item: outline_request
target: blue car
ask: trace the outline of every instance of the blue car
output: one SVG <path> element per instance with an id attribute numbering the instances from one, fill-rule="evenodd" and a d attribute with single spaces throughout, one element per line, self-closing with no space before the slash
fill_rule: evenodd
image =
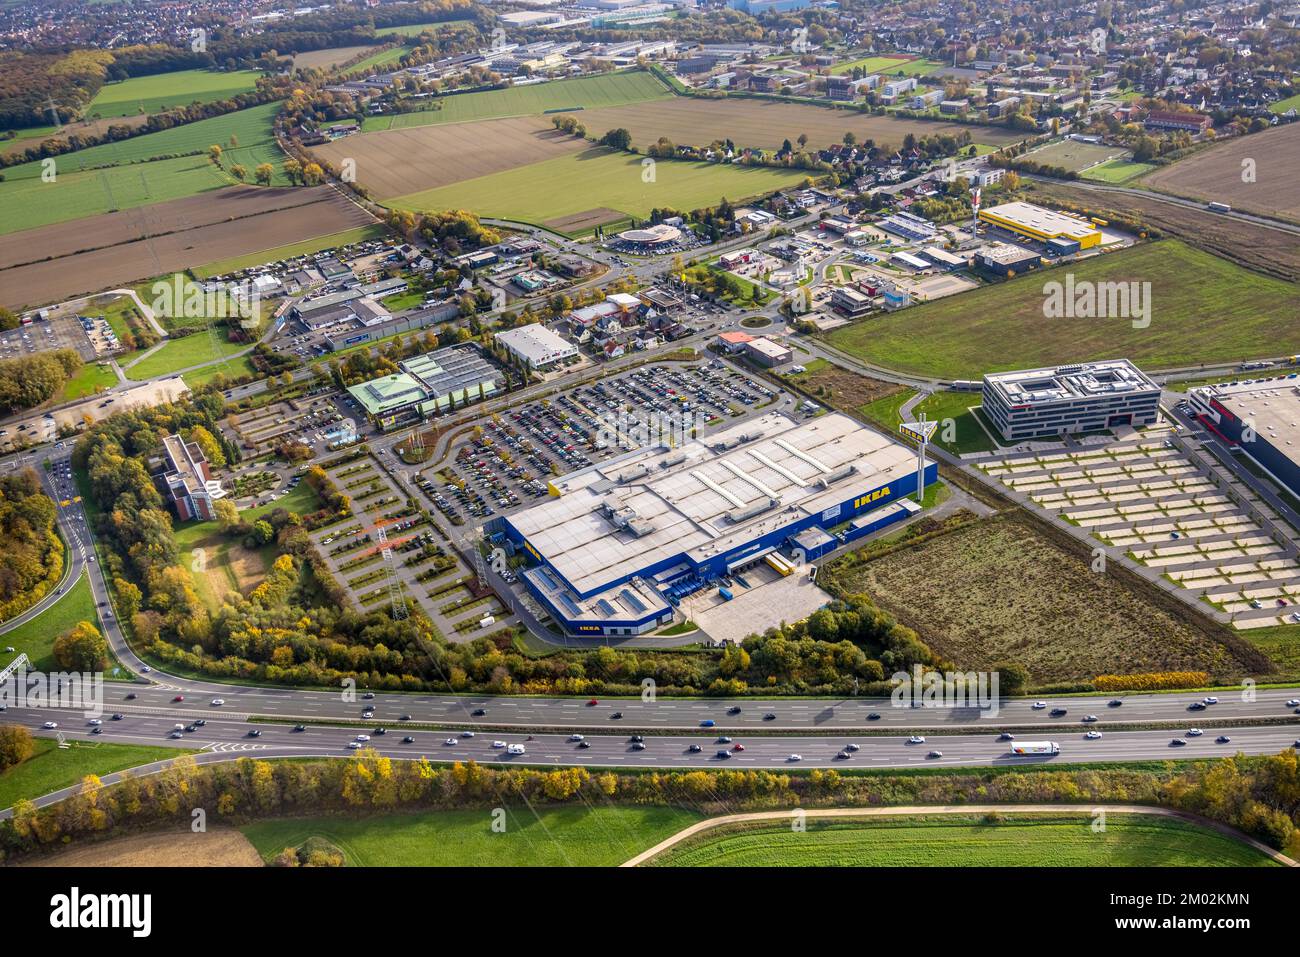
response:
<path id="1" fill-rule="evenodd" d="M 701 722 L 700 726 L 703 728 L 711 728 L 715 726 L 714 720 L 710 719 L 706 719 Z"/>

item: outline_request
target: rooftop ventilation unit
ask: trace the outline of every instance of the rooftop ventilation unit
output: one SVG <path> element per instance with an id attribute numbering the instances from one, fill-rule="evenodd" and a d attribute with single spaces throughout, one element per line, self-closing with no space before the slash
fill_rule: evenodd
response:
<path id="1" fill-rule="evenodd" d="M 769 497 L 742 507 L 735 508 L 727 513 L 727 518 L 731 523 L 736 524 L 768 511 L 780 504 L 780 499 Z"/>
<path id="2" fill-rule="evenodd" d="M 818 477 L 814 483 L 822 490 L 828 489 L 832 485 L 856 473 L 857 469 L 853 463 L 849 463 L 829 473 Z"/>

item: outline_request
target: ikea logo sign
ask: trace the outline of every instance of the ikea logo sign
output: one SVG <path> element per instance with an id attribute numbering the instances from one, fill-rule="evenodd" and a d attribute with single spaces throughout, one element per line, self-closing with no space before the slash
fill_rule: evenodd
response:
<path id="1" fill-rule="evenodd" d="M 527 551 L 532 555 L 539 561 L 542 560 L 540 555 L 534 547 L 529 543 L 525 541 L 524 545 Z"/>
<path id="2" fill-rule="evenodd" d="M 598 632 L 601 630 L 600 626 L 590 625 L 577 625 L 577 630 L 581 632 Z"/>
<path id="3" fill-rule="evenodd" d="M 878 500 L 890 496 L 891 490 L 889 486 L 885 486 L 866 495 L 856 498 L 853 504 L 853 508 L 857 509 Z"/>

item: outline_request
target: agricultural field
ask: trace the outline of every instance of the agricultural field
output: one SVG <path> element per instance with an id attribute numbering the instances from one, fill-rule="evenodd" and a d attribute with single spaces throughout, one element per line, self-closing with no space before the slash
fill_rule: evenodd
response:
<path id="1" fill-rule="evenodd" d="M 410 51 L 403 45 L 397 45 L 380 51 L 345 69 L 347 74 L 360 73 L 377 70 L 394 64 Z"/>
<path id="2" fill-rule="evenodd" d="M 846 132 L 853 132 L 860 143 L 872 139 L 878 144 L 900 147 L 908 133 L 918 136 L 968 133 L 974 141 L 1000 146 L 1022 139 L 1024 135 L 1005 128 L 869 115 L 850 110 L 761 99 L 737 98 L 710 99 L 679 97 L 605 109 L 588 109 L 573 115 L 587 127 L 589 134 L 599 136 L 611 128 L 627 128 L 634 144 L 645 147 L 664 136 L 678 144 L 705 146 L 717 139 L 731 139 L 740 147 L 781 148 L 784 138 L 796 142 L 801 134 L 806 134 L 811 147 L 823 147 L 840 143 Z"/>
<path id="3" fill-rule="evenodd" d="M 506 830 L 494 834 L 491 815 L 479 810 L 455 810 L 354 817 L 273 820 L 253 823 L 240 829 L 268 862 L 285 847 L 296 847 L 313 837 L 323 838 L 343 850 L 347 866 L 449 866 L 546 867 L 565 866 L 608 867 L 618 865 L 699 819 L 695 813 L 677 808 L 608 806 L 600 807 L 506 807 Z"/>
<path id="4" fill-rule="evenodd" d="M 365 132 L 435 124 L 457 123 L 518 116 L 535 115 L 567 109 L 594 109 L 665 98 L 672 95 L 662 82 L 648 72 L 633 70 L 597 76 L 563 79 L 535 85 L 444 96 L 432 101 L 438 108 L 416 112 L 366 118 L 362 127 Z"/>
<path id="5" fill-rule="evenodd" d="M 922 76 L 941 68 L 944 64 L 929 59 L 904 56 L 868 56 L 863 58 L 836 64 L 830 71 L 834 74 L 846 74 L 860 68 L 864 74 L 877 73 L 893 77 L 901 74 L 905 76 Z"/>
<path id="6" fill-rule="evenodd" d="M 735 201 L 795 185 L 807 177 L 804 171 L 757 167 L 742 167 L 683 161 L 658 161 L 654 183 L 643 181 L 642 158 L 601 148 L 591 148 L 577 153 L 494 174 L 463 181 L 454 185 L 394 198 L 387 205 L 414 210 L 469 209 L 481 214 L 548 225 L 558 220 L 604 206 L 625 214 L 645 218 L 654 207 L 690 209 L 717 204 L 724 196 Z"/>
<path id="7" fill-rule="evenodd" d="M 580 151 L 590 146 L 584 140 L 557 131 L 548 119 L 540 117 L 518 117 L 505 119 L 405 128 L 355 135 L 312 148 L 312 153 L 336 167 L 346 158 L 354 159 L 358 181 L 380 200 L 437 188 Z"/>
<path id="8" fill-rule="evenodd" d="M 226 99 L 255 89 L 260 72 L 247 70 L 224 72 L 201 69 L 194 69 L 131 78 L 105 84 L 87 107 L 85 113 L 90 118 L 104 118 L 151 114 L 196 103 L 208 103 Z"/>
<path id="9" fill-rule="evenodd" d="M 1029 815 L 1010 813 L 993 820 L 975 814 L 887 819 L 808 819 L 806 832 L 793 832 L 786 821 L 759 822 L 723 827 L 696 836 L 652 859 L 650 866 L 705 867 L 925 867 L 1128 867 L 1275 866 L 1275 862 L 1247 844 L 1213 830 L 1183 821 L 1151 815 L 1109 814 L 1104 831 L 1095 831 L 1091 816 L 1061 814 Z"/>
<path id="10" fill-rule="evenodd" d="M 1152 173 L 1144 181 L 1144 186 L 1157 191 L 1207 202 L 1215 201 L 1227 203 L 1237 209 L 1300 223 L 1300 192 L 1294 185 L 1300 176 L 1300 124 L 1292 123 L 1259 133 L 1232 139 L 1200 151 Z M 1255 178 L 1252 182 L 1243 181 L 1243 161 L 1253 161 Z"/>
<path id="11" fill-rule="evenodd" d="M 197 263 L 245 256 L 252 246 L 274 249 L 279 244 L 311 245 L 313 237 L 330 237 L 355 229 L 368 229 L 374 226 L 368 214 L 329 187 L 273 189 L 215 184 L 214 190 L 202 194 L 0 236 L 0 303 L 12 308 L 41 305 L 151 277 L 160 271 L 181 271 Z M 213 167 L 205 160 L 189 158 L 178 163 L 200 163 L 208 176 Z M 127 170 L 139 182 L 139 172 Z M 94 179 L 97 174 L 75 174 Z"/>
<path id="12" fill-rule="evenodd" d="M 23 866 L 92 868 L 145 866 L 158 868 L 175 867 L 260 867 L 264 862 L 240 831 L 228 828 L 215 828 L 195 834 L 188 829 L 177 832 L 147 832 L 73 847 L 23 862 Z"/>
<path id="13" fill-rule="evenodd" d="M 1024 158 L 1044 165 L 1061 167 L 1069 171 L 1078 173 L 1088 168 L 1116 159 L 1125 158 L 1130 155 L 1128 151 L 1122 148 L 1067 139 L 1062 139 L 1024 154 Z"/>
<path id="14" fill-rule="evenodd" d="M 59 129 L 49 126 L 22 129 L 17 131 L 14 139 L 0 140 L 0 154 L 22 151 L 56 135 L 66 138 L 73 136 L 89 137 L 102 135 L 112 126 L 122 126 L 134 128 L 144 124 L 148 118 L 147 114 L 127 117 L 116 117 L 94 120 L 81 120 L 65 124 Z"/>
<path id="15" fill-rule="evenodd" d="M 1277 355 L 1280 343 L 1295 342 L 1300 334 L 1300 292 L 1294 285 L 1254 273 L 1174 240 L 1163 240 L 1093 257 L 1068 266 L 1076 282 L 1150 282 L 1150 322 L 1146 328 L 1135 328 L 1130 318 L 1076 319 L 1044 318 L 1044 283 L 1065 281 L 1066 268 L 1049 269 L 834 330 L 826 337 L 836 348 L 892 369 L 945 379 L 977 379 L 989 372 L 1126 356 L 1149 370 Z"/>
<path id="16" fill-rule="evenodd" d="M 467 19 L 457 19 L 437 22 L 401 25 L 377 29 L 375 32 L 377 36 L 392 36 L 415 37 L 423 33 L 435 33 L 473 22 Z"/>
<path id="17" fill-rule="evenodd" d="M 1080 177 L 1088 180 L 1115 185 L 1120 185 L 1128 183 L 1157 168 L 1154 164 L 1136 162 L 1126 159 L 1115 159 L 1090 168 L 1083 172 Z"/>
<path id="18" fill-rule="evenodd" d="M 350 46 L 333 48 L 297 53 L 293 55 L 292 60 L 294 69 L 313 69 L 330 70 L 372 49 L 372 46 Z"/>
<path id="19" fill-rule="evenodd" d="M 1175 670 L 1203 671 L 1232 680 L 1249 671 L 1227 642 L 1239 639 L 1178 605 L 1159 606 L 1114 575 L 1092 572 L 1087 554 L 1056 543 L 1023 517 L 1009 513 L 963 525 L 924 541 L 866 560 L 851 554 L 823 568 L 846 592 L 863 592 L 915 630 L 936 653 L 963 669 L 987 670 L 1011 661 L 1027 669 L 1031 686 L 1091 681 L 1097 674 L 1126 674 Z"/>
<path id="20" fill-rule="evenodd" d="M 1057 182 L 1036 181 L 1031 184 L 1031 201 L 1068 205 L 1108 220 L 1122 216 L 1148 224 L 1166 235 L 1258 272 L 1293 281 L 1300 280 L 1300 243 L 1296 243 L 1293 234 L 1195 208 L 1169 202 L 1154 194 L 1149 196 L 1133 193 L 1102 192 L 1082 185 Z"/>

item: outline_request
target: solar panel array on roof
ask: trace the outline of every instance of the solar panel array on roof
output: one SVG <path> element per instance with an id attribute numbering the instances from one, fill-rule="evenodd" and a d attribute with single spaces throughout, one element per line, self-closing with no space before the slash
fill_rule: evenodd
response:
<path id="1" fill-rule="evenodd" d="M 643 602 L 634 594 L 628 589 L 624 589 L 619 592 L 619 597 L 638 614 L 645 612 L 647 609 Z"/>
<path id="2" fill-rule="evenodd" d="M 555 590 L 559 590 L 561 586 L 559 584 L 545 567 L 539 567 L 537 570 L 537 575 L 542 578 L 550 589 Z"/>
<path id="3" fill-rule="evenodd" d="M 615 609 L 606 598 L 601 598 L 597 601 L 597 605 L 602 612 L 607 616 L 612 617 L 615 615 Z"/>
<path id="4" fill-rule="evenodd" d="M 568 612 L 576 618 L 581 615 L 581 611 L 577 605 L 567 592 L 560 591 L 555 596 Z"/>

